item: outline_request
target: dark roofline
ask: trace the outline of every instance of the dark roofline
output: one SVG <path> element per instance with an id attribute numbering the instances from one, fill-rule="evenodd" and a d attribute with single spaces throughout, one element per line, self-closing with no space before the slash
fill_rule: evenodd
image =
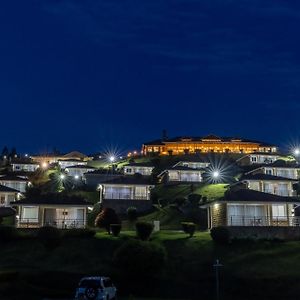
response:
<path id="1" fill-rule="evenodd" d="M 240 180 L 240 181 L 257 180 L 277 181 L 292 181 L 296 182 L 300 180 L 296 179 L 292 179 L 279 176 L 275 176 L 267 174 L 255 174 L 253 175 L 249 175 L 243 176 Z"/>
<path id="2" fill-rule="evenodd" d="M 1 192 L 12 193 L 20 193 L 20 191 L 6 186 L 0 185 L 0 194 Z"/>
<path id="3" fill-rule="evenodd" d="M 146 179 L 144 176 L 139 176 L 132 175 L 128 176 L 121 176 L 110 180 L 106 180 L 105 182 L 99 184 L 103 184 L 122 185 L 134 185 L 153 186 L 155 185 L 151 183 L 149 179 L 149 175 Z"/>
<path id="4" fill-rule="evenodd" d="M 94 205 L 90 202 L 89 202 L 82 200 L 83 201 L 77 200 L 66 200 L 56 199 L 52 200 L 46 199 L 38 199 L 34 200 L 28 199 L 30 200 L 24 199 L 16 201 L 14 201 L 9 203 L 13 206 L 33 205 L 39 205 L 39 206 L 43 205 L 60 206 L 82 206 L 86 207 Z"/>
<path id="5" fill-rule="evenodd" d="M 224 196 L 223 198 L 214 201 L 201 205 L 201 207 L 208 207 L 218 203 L 258 203 L 262 204 L 263 203 L 300 203 L 300 199 L 295 197 L 292 197 L 280 196 L 268 193 L 261 192 L 249 189 L 239 189 L 241 190 L 233 191 L 227 191 Z"/>

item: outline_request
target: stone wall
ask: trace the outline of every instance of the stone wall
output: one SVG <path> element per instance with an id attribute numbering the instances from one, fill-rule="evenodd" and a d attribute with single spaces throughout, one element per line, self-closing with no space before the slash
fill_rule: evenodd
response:
<path id="1" fill-rule="evenodd" d="M 224 226 L 228 225 L 226 223 L 226 214 L 227 216 L 226 209 L 226 204 L 224 203 L 221 204 L 216 204 L 211 207 L 211 213 L 212 223 L 212 227 Z"/>
<path id="2" fill-rule="evenodd" d="M 232 227 L 227 227 L 230 233 L 231 239 L 266 239 L 271 240 L 275 239 L 286 240 L 300 240 L 300 227 L 293 227 L 281 226 L 271 227 L 259 226 L 255 227 L 237 226 Z"/>

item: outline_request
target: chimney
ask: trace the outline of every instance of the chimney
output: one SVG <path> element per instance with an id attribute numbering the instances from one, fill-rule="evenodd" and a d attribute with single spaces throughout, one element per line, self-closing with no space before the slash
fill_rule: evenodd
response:
<path id="1" fill-rule="evenodd" d="M 168 140 L 167 131 L 166 129 L 163 129 L 162 134 L 162 141 Z"/>

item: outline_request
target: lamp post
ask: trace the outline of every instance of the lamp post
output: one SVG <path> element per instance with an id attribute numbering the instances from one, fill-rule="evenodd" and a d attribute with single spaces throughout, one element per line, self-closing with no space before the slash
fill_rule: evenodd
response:
<path id="1" fill-rule="evenodd" d="M 216 288 L 216 300 L 219 300 L 220 299 L 220 295 L 219 278 L 219 269 L 224 266 L 219 262 L 219 259 L 216 259 L 215 264 L 214 262 L 213 267 L 215 271 Z"/>

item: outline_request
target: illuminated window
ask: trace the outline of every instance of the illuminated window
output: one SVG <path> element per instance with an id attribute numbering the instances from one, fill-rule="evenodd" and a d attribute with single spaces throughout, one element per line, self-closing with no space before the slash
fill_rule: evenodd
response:
<path id="1" fill-rule="evenodd" d="M 272 215 L 273 219 L 287 220 L 285 219 L 287 219 L 286 212 L 286 206 L 284 205 L 272 205 Z"/>
<path id="2" fill-rule="evenodd" d="M 22 215 L 22 219 L 25 221 L 28 220 L 30 222 L 38 222 L 38 207 L 23 207 Z"/>

